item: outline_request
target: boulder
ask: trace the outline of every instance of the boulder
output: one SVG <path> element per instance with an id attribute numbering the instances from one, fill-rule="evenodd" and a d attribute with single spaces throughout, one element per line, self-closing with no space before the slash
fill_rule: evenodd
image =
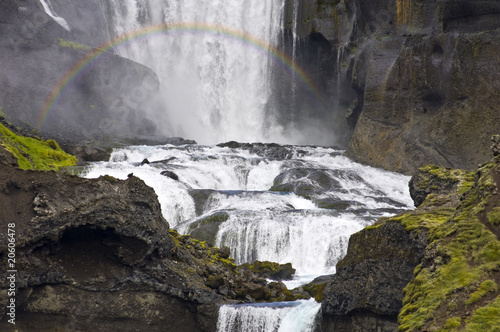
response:
<path id="1" fill-rule="evenodd" d="M 347 255 L 337 265 L 337 271 L 332 280 L 326 287 L 323 294 L 322 309 L 322 331 L 397 331 L 397 316 L 402 307 L 403 295 L 403 289 L 413 277 L 413 270 L 420 263 L 428 240 L 425 233 L 416 234 L 406 231 L 402 224 L 388 222 L 379 226 L 370 227 L 351 236 Z"/>

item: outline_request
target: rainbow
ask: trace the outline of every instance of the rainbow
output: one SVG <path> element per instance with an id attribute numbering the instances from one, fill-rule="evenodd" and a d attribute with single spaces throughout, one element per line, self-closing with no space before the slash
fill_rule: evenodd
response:
<path id="1" fill-rule="evenodd" d="M 122 35 L 106 43 L 94 48 L 72 67 L 62 78 L 51 92 L 46 101 L 42 110 L 37 118 L 36 128 L 41 129 L 50 112 L 61 98 L 69 85 L 78 75 L 94 61 L 104 54 L 109 54 L 110 50 L 123 44 L 148 35 L 171 32 L 181 32 L 196 33 L 196 32 L 221 34 L 229 38 L 239 40 L 255 48 L 260 49 L 274 57 L 292 72 L 319 100 L 321 95 L 318 89 L 308 74 L 289 57 L 275 47 L 245 32 L 221 26 L 208 24 L 196 23 L 170 23 L 145 27 Z"/>

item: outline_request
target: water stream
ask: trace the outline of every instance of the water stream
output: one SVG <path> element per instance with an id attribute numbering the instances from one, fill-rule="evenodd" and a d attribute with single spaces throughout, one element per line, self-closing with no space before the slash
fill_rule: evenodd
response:
<path id="1" fill-rule="evenodd" d="M 247 142 L 274 142 L 286 144 L 317 144 L 322 140 L 332 144 L 330 131 L 322 133 L 319 126 L 330 127 L 325 119 L 312 119 L 310 106 L 316 103 L 301 103 L 297 89 L 301 79 L 307 83 L 307 74 L 294 64 L 300 42 L 296 34 L 297 21 L 292 26 L 293 49 L 288 57 L 281 55 L 279 48 L 284 40 L 285 8 L 292 8 L 294 18 L 299 17 L 300 0 L 289 0 L 288 7 L 285 1 L 271 0 L 174 0 L 110 0 L 109 33 L 114 37 L 131 36 L 114 48 L 119 54 L 152 68 L 160 78 L 160 93 L 152 102 L 156 111 L 152 116 L 165 135 L 186 137 L 208 145 L 133 146 L 114 150 L 108 162 L 94 163 L 86 171 L 85 176 L 91 178 L 106 174 L 122 179 L 132 173 L 145 181 L 157 194 L 166 220 L 181 233 L 190 233 L 217 246 L 228 246 L 237 264 L 262 260 L 292 264 L 296 270 L 295 279 L 286 283 L 291 288 L 306 283 L 318 275 L 335 273 L 335 265 L 346 253 L 349 236 L 374 222 L 377 218 L 394 214 L 413 205 L 408 192 L 408 177 L 357 164 L 342 155 L 343 151 L 328 147 L 264 144 L 216 146 L 212 144 L 232 140 Z M 292 303 L 222 306 L 219 315 L 218 331 L 311 331 L 320 306 L 312 300 Z M 286 100 L 291 108 L 285 118 L 280 117 L 273 100 Z M 295 103 L 302 105 L 305 116 L 295 117 Z M 281 99 L 272 98 L 278 91 Z"/>
<path id="2" fill-rule="evenodd" d="M 201 238 L 217 246 L 228 246 L 237 264 L 259 260 L 269 260 L 284 264 L 290 262 L 296 270 L 295 279 L 285 283 L 291 288 L 307 282 L 319 275 L 335 273 L 335 264 L 346 254 L 349 236 L 374 222 L 377 218 L 394 214 L 402 210 L 411 208 L 412 202 L 408 192 L 408 177 L 358 164 L 343 156 L 341 151 L 332 148 L 309 146 L 284 146 L 255 144 L 242 147 L 230 147 L 195 145 L 134 146 L 115 150 L 108 162 L 95 163 L 87 169 L 86 177 L 93 178 L 106 174 L 125 180 L 130 172 L 141 178 L 156 191 L 166 220 L 181 233 L 195 233 L 210 224 L 212 233 Z M 305 302 L 293 306 L 251 306 L 222 307 L 219 331 L 232 331 L 233 324 L 253 325 L 256 329 L 250 331 L 276 331 L 287 320 L 288 310 L 304 310 L 303 316 L 319 309 L 319 304 Z M 308 331 L 305 327 L 296 331 Z"/>

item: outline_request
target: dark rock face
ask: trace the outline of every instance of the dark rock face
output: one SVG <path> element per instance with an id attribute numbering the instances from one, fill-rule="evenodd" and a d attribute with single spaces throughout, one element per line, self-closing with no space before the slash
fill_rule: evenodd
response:
<path id="1" fill-rule="evenodd" d="M 336 58 L 335 80 L 330 91 L 339 103 L 329 109 L 333 112 L 340 112 L 338 117 L 349 140 L 346 154 L 358 161 L 391 170 L 411 174 L 421 166 L 432 163 L 449 167 L 471 170 L 489 157 L 488 142 L 492 134 L 500 131 L 500 115 L 496 110 L 500 100 L 497 92 L 500 85 L 500 75 L 495 68 L 499 66 L 500 34 L 500 4 L 496 1 L 423 1 L 394 0 L 390 1 L 325 1 L 305 0 L 298 31 L 302 36 L 323 35 L 331 45 L 331 52 Z"/>
<path id="2" fill-rule="evenodd" d="M 398 223 L 389 222 L 377 227 L 368 228 L 351 236 L 347 256 L 337 264 L 337 272 L 333 277 L 333 281 L 326 286 L 322 306 L 322 331 L 397 331 L 397 316 L 402 307 L 403 294 L 402 290 L 413 277 L 413 270 L 419 264 L 428 243 L 425 233 L 416 234 L 406 231 L 402 225 Z"/>
<path id="3" fill-rule="evenodd" d="M 0 57 L 2 65 L 0 105 L 10 121 L 16 124 L 26 123 L 40 130 L 41 135 L 58 139 L 62 143 L 72 143 L 108 137 L 124 137 L 154 133 L 156 125 L 146 114 L 147 109 L 146 102 L 156 91 L 159 83 L 156 74 L 146 67 L 102 49 L 94 48 L 110 38 L 106 32 L 106 7 L 99 1 L 88 1 L 81 3 L 62 1 L 54 2 L 54 8 L 61 16 L 65 15 L 71 27 L 71 32 L 65 29 L 45 13 L 39 2 L 22 2 L 7 0 L 0 3 L 0 21 L 2 25 L 2 34 L 0 40 Z"/>
<path id="4" fill-rule="evenodd" d="M 88 180 L 52 172 L 22 171 L 3 165 L 0 169 L 1 175 L 1 187 L 1 217 L 2 227 L 6 228 L 8 223 L 16 223 L 16 261 L 19 267 L 18 280 L 16 328 L 27 329 L 106 330 L 115 331 L 147 328 L 155 332 L 166 329 L 192 331 L 213 330 L 217 314 L 216 306 L 210 308 L 207 304 L 213 304 L 220 299 L 216 294 L 199 286 L 187 285 L 189 279 L 168 266 L 175 265 L 170 259 L 176 245 L 169 233 L 169 226 L 162 216 L 154 191 L 137 178 L 131 177 L 125 181 L 119 181 L 111 177 Z M 9 327 L 3 318 L 0 324 L 3 329 Z M 212 311 L 209 318 L 203 318 L 207 311 Z"/>
<path id="5" fill-rule="evenodd" d="M 0 226 L 7 230 L 7 224 L 15 223 L 16 263 L 18 270 L 16 282 L 16 328 L 23 330 L 112 331 L 148 330 L 153 331 L 216 331 L 219 304 L 224 303 L 266 301 L 291 301 L 309 296 L 298 291 L 292 293 L 280 282 L 269 283 L 258 273 L 245 268 L 238 268 L 230 257 L 230 248 L 213 248 L 187 235 L 180 235 L 170 228 L 161 213 L 160 205 L 152 188 L 145 185 L 143 181 L 131 175 L 124 182 L 108 175 L 95 179 L 84 179 L 63 173 L 20 170 L 8 164 L 8 153 L 0 147 L 0 174 Z M 6 309 L 0 313 L 0 330 L 8 330 L 11 326 L 7 322 Z M 294 268 L 284 264 L 276 274 L 284 278 L 290 276 Z M 6 308 L 7 292 L 0 292 L 0 303 Z M 3 290 L 8 288 L 8 279 L 2 279 L 0 286 Z M 1 236 L 0 245 L 7 248 L 7 236 Z M 1 251 L 0 260 L 7 262 L 7 251 Z"/>

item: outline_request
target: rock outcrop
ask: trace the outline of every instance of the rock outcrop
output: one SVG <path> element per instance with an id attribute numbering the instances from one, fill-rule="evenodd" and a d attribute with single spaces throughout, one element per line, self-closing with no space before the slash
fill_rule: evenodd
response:
<path id="1" fill-rule="evenodd" d="M 51 1 L 55 11 L 68 19 L 69 31 L 59 24 L 45 12 L 40 2 L 5 0 L 0 5 L 0 60 L 2 64 L 2 74 L 0 78 L 0 105 L 8 120 L 17 125 L 27 125 L 39 129 L 42 136 L 56 139 L 62 144 L 108 138 L 122 138 L 143 135 L 152 135 L 157 125 L 148 117 L 146 101 L 156 92 L 159 84 L 156 74 L 149 68 L 114 54 L 110 49 L 97 47 L 111 39 L 107 35 L 105 2 L 97 1 L 74 2 L 62 1 Z"/>
<path id="2" fill-rule="evenodd" d="M 146 329 L 150 331 L 216 331 L 219 304 L 223 303 L 292 300 L 309 296 L 300 292 L 290 292 L 282 282 L 268 282 L 263 271 L 237 267 L 229 256 L 229 248 L 213 248 L 204 243 L 171 230 L 162 215 L 160 205 L 152 188 L 131 174 L 127 180 L 119 180 L 110 176 L 103 176 L 97 179 L 85 179 L 63 173 L 21 170 L 11 165 L 14 161 L 4 149 L 0 147 L 0 228 L 15 230 L 12 236 L 2 231 L 0 246 L 7 248 L 10 242 L 15 243 L 15 261 L 11 261 L 15 280 L 14 295 L 7 292 L 12 281 L 4 278 L 1 282 L 0 303 L 4 309 L 0 311 L 0 330 L 5 331 L 15 330 L 30 331 L 137 331 Z M 15 299 L 15 326 L 10 324 L 7 305 Z M 283 277 L 293 270 L 291 266 L 280 266 L 276 273 Z M 7 251 L 1 250 L 0 260 L 6 265 L 9 257 Z M 273 269 L 275 264 L 267 262 Z"/>
<path id="3" fill-rule="evenodd" d="M 337 265 L 337 272 L 333 277 L 333 281 L 326 286 L 322 303 L 322 331 L 397 331 L 397 316 L 402 306 L 403 294 L 402 290 L 412 278 L 414 268 L 419 264 L 428 243 L 425 233 L 408 233 L 400 223 L 386 222 L 383 224 L 367 228 L 362 231 L 351 236 L 347 255 Z"/>
<path id="4" fill-rule="evenodd" d="M 324 67 L 334 79 L 328 91 L 337 99 L 338 104 L 330 107 L 330 111 L 344 113 L 344 128 L 349 142 L 346 154 L 356 160 L 370 165 L 412 175 L 420 166 L 432 163 L 449 167 L 472 170 L 489 156 L 488 143 L 492 134 L 500 131 L 499 95 L 500 75 L 496 69 L 500 63 L 500 4 L 496 1 L 457 1 L 453 0 L 433 1 L 416 0 L 366 1 L 327 1 L 303 0 L 296 29 L 304 40 L 321 34 L 330 44 L 330 53 L 335 59 L 336 65 Z M 314 59 L 331 63 L 330 57 L 324 56 Z"/>
<path id="5" fill-rule="evenodd" d="M 320 331 L 421 331 L 462 328 L 472 331 L 488 331 L 500 324 L 498 313 L 500 269 L 500 198 L 499 194 L 500 174 L 500 157 L 497 156 L 488 163 L 482 164 L 476 172 L 469 172 L 430 165 L 420 169 L 410 182 L 411 193 L 418 208 L 413 211 L 407 211 L 393 217 L 380 220 L 375 224 L 351 236 L 347 255 L 337 265 L 337 272 L 324 289 Z"/>

